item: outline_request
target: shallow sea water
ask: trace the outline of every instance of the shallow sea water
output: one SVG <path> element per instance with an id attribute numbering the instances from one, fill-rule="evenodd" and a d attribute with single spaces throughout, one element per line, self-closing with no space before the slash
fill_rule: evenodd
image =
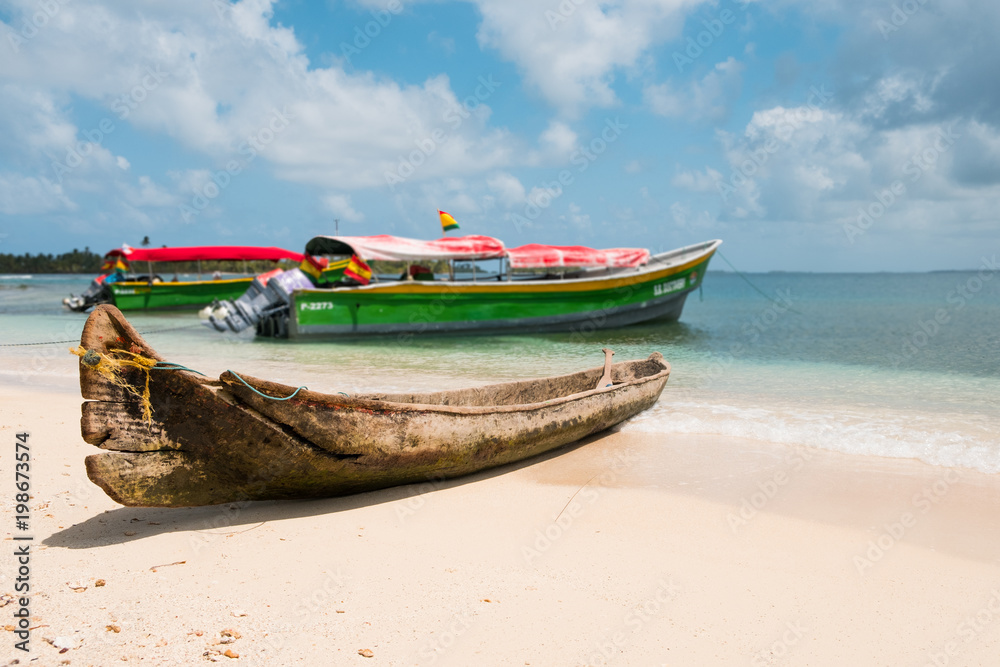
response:
<path id="1" fill-rule="evenodd" d="M 672 364 L 672 375 L 657 406 L 618 428 L 626 432 L 715 434 L 818 447 L 849 453 L 920 459 L 929 463 L 1000 472 L 1000 278 L 986 271 L 919 274 L 750 274 L 749 279 L 775 302 L 767 300 L 735 273 L 708 272 L 702 297 L 692 293 L 679 323 L 660 322 L 591 333 L 494 336 L 419 336 L 402 345 L 396 336 L 299 343 L 224 336 L 199 325 L 194 311 L 127 314 L 138 330 L 168 359 L 214 376 L 227 369 L 322 391 L 388 391 L 442 389 L 571 372 L 603 363 L 602 346 L 616 350 L 616 360 L 641 358 L 658 349 Z M 76 365 L 65 344 L 21 346 L 10 344 L 77 340 L 86 316 L 64 310 L 61 297 L 86 289 L 90 276 L 0 276 L 0 383 L 76 391 Z"/>

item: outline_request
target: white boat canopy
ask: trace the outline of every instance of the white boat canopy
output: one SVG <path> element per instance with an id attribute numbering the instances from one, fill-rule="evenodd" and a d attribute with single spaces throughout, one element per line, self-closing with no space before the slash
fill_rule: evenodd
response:
<path id="1" fill-rule="evenodd" d="M 651 254 L 647 249 L 633 248 L 594 249 L 582 246 L 552 246 L 537 244 L 530 244 L 506 250 L 511 268 L 588 267 L 635 267 L 648 263 Z"/>
<path id="2" fill-rule="evenodd" d="M 318 236 L 308 241 L 305 250 L 308 255 L 356 255 L 365 260 L 381 260 L 413 262 L 423 260 L 475 260 L 508 258 L 511 268 L 606 267 L 636 267 L 646 264 L 650 258 L 650 251 L 642 248 L 595 249 L 582 246 L 553 246 L 538 244 L 530 244 L 507 250 L 501 240 L 486 236 L 445 237 L 434 241 L 426 241 L 388 235 L 370 236 Z"/>
<path id="3" fill-rule="evenodd" d="M 424 260 L 465 260 L 498 259 L 506 256 L 506 249 L 503 242 L 491 237 L 474 235 L 459 237 L 446 237 L 432 241 L 425 241 L 388 235 L 374 236 L 320 236 L 312 238 L 306 245 L 305 252 L 311 255 L 350 255 L 355 254 L 365 260 L 411 261 Z"/>

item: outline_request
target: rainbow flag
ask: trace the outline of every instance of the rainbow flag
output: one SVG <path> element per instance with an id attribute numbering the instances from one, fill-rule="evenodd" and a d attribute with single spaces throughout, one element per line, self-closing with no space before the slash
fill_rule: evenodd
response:
<path id="1" fill-rule="evenodd" d="M 439 214 L 443 232 L 446 232 L 453 229 L 459 229 L 459 225 L 449 213 L 439 210 Z"/>
<path id="2" fill-rule="evenodd" d="M 353 279 L 362 285 L 369 284 L 372 274 L 371 268 L 362 260 L 357 255 L 353 255 L 343 273 L 344 277 Z"/>
<path id="3" fill-rule="evenodd" d="M 106 273 L 114 271 L 127 272 L 128 268 L 127 264 L 118 256 L 108 258 L 99 271 Z"/>
<path id="4" fill-rule="evenodd" d="M 314 283 L 319 280 L 323 270 L 328 264 L 327 259 L 316 257 L 306 254 L 299 267 L 303 272 L 310 276 Z"/>

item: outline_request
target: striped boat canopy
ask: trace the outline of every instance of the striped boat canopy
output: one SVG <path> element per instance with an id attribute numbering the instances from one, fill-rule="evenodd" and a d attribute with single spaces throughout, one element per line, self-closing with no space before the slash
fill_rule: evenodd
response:
<path id="1" fill-rule="evenodd" d="M 425 241 L 388 235 L 374 236 L 319 236 L 312 239 L 306 244 L 305 253 L 312 255 L 357 255 L 365 260 L 411 261 L 416 260 L 465 260 L 498 259 L 506 255 L 506 248 L 502 242 L 492 237 L 473 235 L 458 237 L 447 237 L 432 241 Z"/>
<path id="2" fill-rule="evenodd" d="M 537 244 L 530 244 L 506 250 L 511 268 L 587 267 L 635 267 L 648 263 L 651 254 L 647 249 L 633 248 L 594 249 L 581 246 L 552 246 Z"/>

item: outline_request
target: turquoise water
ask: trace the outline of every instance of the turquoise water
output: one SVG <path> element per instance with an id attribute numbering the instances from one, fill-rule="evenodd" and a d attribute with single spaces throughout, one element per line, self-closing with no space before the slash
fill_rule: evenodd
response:
<path id="1" fill-rule="evenodd" d="M 595 333 L 467 337 L 423 337 L 401 345 L 395 337 L 302 343 L 223 336 L 198 325 L 195 313 L 143 313 L 128 316 L 165 357 L 215 376 L 227 368 L 319 390 L 348 391 L 448 388 L 569 372 L 602 363 L 601 347 L 612 347 L 618 359 L 645 357 L 654 349 L 662 352 L 674 368 L 658 406 L 620 427 L 626 431 L 721 434 L 821 447 L 850 453 L 921 459 L 930 463 L 1000 471 L 1000 280 L 987 271 L 920 274 L 750 274 L 750 280 L 778 303 L 765 299 L 734 273 L 709 272 L 702 299 L 692 294 L 680 323 L 657 323 Z M 89 276 L 1 276 L 0 281 L 0 344 L 77 339 L 85 317 L 62 309 L 60 298 L 87 287 Z M 76 391 L 76 362 L 66 351 L 69 344 L 0 348 L 0 382 Z"/>

